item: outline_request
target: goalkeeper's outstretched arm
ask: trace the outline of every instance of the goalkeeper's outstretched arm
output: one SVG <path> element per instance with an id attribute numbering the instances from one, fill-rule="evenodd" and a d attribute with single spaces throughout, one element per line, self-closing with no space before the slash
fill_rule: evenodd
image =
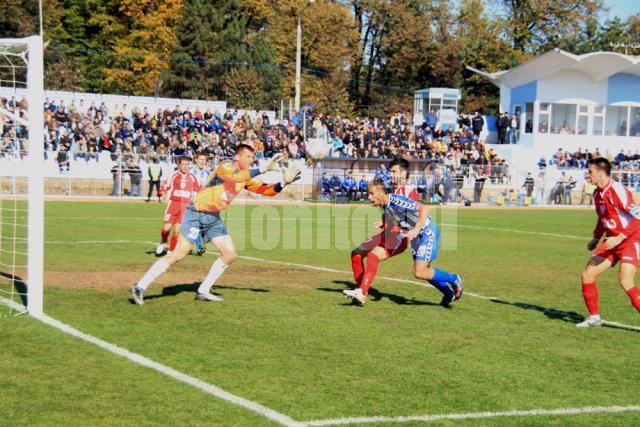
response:
<path id="1" fill-rule="evenodd" d="M 253 179 L 249 181 L 245 188 L 249 191 L 266 196 L 274 196 L 280 193 L 285 187 L 301 178 L 301 172 L 299 168 L 295 166 L 282 170 L 282 178 L 281 182 L 274 184 L 263 184 L 261 181 Z"/>

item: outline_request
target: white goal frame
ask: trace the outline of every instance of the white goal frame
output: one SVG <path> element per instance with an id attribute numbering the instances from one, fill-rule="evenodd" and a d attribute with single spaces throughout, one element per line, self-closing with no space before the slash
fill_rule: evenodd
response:
<path id="1" fill-rule="evenodd" d="M 26 172 L 28 186 L 27 199 L 28 206 L 27 221 L 27 301 L 26 308 L 28 313 L 36 318 L 43 315 L 44 236 L 44 115 L 43 111 L 44 101 L 44 76 L 43 53 L 43 41 L 41 35 L 36 35 L 24 38 L 0 39 L 0 45 L 5 46 L 15 45 L 18 49 L 24 49 L 26 61 L 27 67 L 27 81 L 26 96 L 28 104 L 27 120 L 28 138 L 28 152 L 26 158 Z M 14 117 L 20 124 L 25 124 L 22 119 Z"/>

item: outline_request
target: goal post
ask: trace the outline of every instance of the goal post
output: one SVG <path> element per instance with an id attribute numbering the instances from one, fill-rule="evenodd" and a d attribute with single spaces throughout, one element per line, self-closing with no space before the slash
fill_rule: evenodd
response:
<path id="1" fill-rule="evenodd" d="M 44 237 L 44 88 L 43 43 L 41 35 L 15 39 L 0 39 L 0 98 L 6 100 L 0 108 L 0 269 L 3 286 L 0 301 L 11 309 L 9 314 L 27 311 L 31 315 L 38 317 L 43 313 Z"/>
<path id="2" fill-rule="evenodd" d="M 44 116 L 43 112 L 44 96 L 43 40 L 41 36 L 32 36 L 27 38 L 28 48 L 27 88 L 29 145 L 27 158 L 28 164 L 28 260 L 27 311 L 35 317 L 43 314 L 44 241 Z"/>

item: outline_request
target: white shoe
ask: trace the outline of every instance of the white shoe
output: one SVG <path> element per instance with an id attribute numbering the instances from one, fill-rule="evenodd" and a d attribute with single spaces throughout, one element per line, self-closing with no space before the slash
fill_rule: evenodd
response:
<path id="1" fill-rule="evenodd" d="M 166 250 L 166 245 L 162 243 L 161 243 L 159 244 L 158 244 L 155 250 L 155 254 L 158 256 L 162 255 Z"/>
<path id="2" fill-rule="evenodd" d="M 581 328 L 599 327 L 603 324 L 603 320 L 600 315 L 590 315 L 590 316 L 586 318 L 583 322 L 576 324 L 576 327 Z"/>
<path id="3" fill-rule="evenodd" d="M 343 294 L 348 297 L 359 303 L 362 307 L 366 302 L 366 295 L 363 294 L 362 289 L 358 288 L 355 289 L 343 290 Z"/>
<path id="4" fill-rule="evenodd" d="M 205 293 L 201 293 L 197 292 L 196 295 L 196 300 L 211 302 L 219 302 L 223 301 L 223 298 L 219 296 L 213 294 L 209 292 Z"/>

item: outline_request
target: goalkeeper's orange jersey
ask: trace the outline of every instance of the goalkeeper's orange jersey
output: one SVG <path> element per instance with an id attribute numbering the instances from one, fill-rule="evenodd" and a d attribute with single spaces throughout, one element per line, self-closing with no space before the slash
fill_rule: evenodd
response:
<path id="1" fill-rule="evenodd" d="M 276 196 L 282 189 L 281 184 L 263 184 L 262 181 L 256 178 L 260 173 L 258 168 L 241 170 L 235 162 L 229 160 L 221 162 L 211 176 L 204 184 L 191 203 L 197 211 L 218 212 L 224 210 L 243 189 L 259 194 L 267 196 Z"/>

